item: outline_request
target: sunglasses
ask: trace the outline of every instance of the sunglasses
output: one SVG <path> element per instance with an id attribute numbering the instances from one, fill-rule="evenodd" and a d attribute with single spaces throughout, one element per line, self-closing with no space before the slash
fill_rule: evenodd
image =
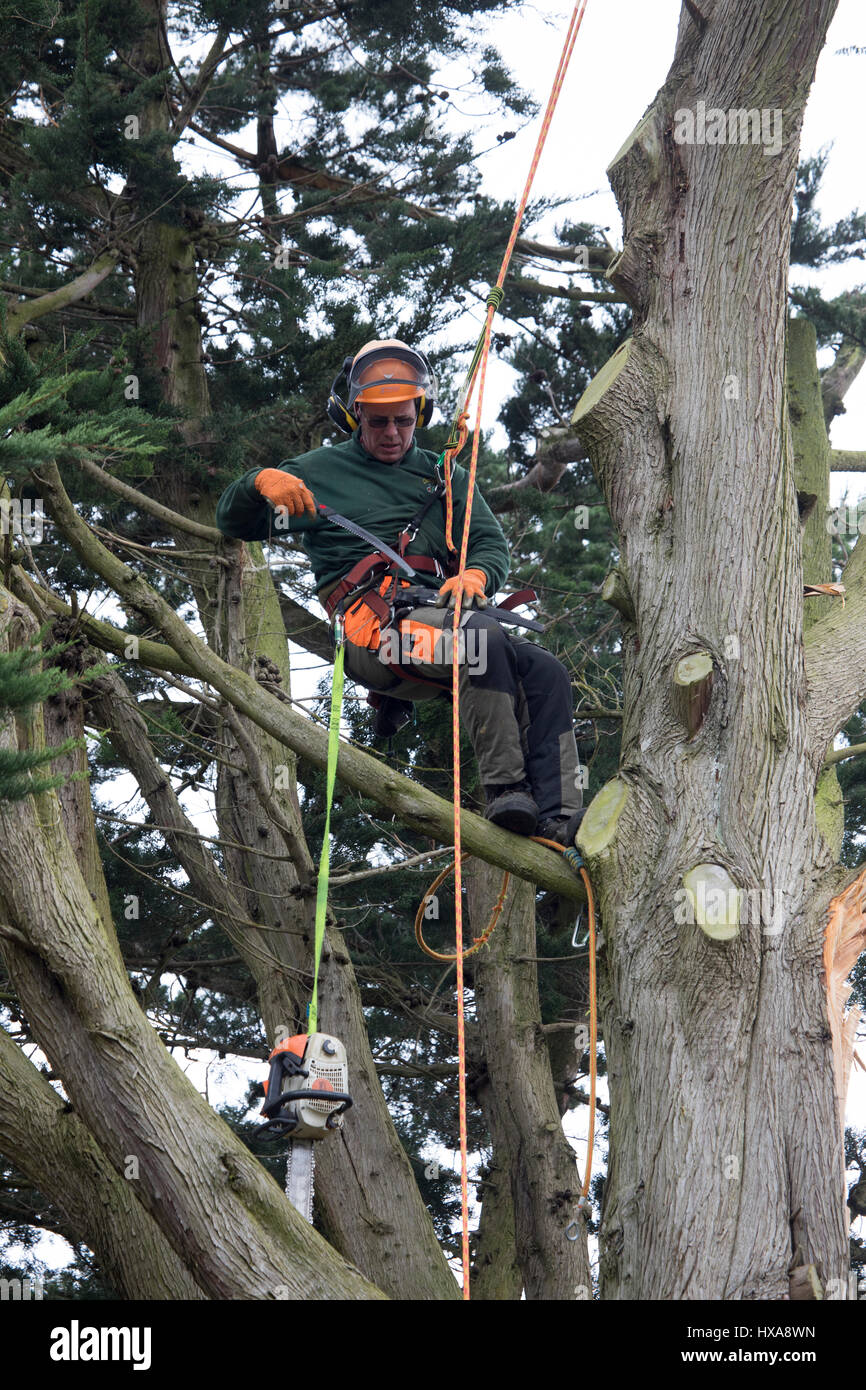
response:
<path id="1" fill-rule="evenodd" d="M 409 415 L 388 416 L 376 415 L 364 417 L 365 423 L 374 430 L 381 430 L 386 428 L 392 421 L 398 429 L 404 429 L 416 425 L 416 417 L 414 413 Z"/>

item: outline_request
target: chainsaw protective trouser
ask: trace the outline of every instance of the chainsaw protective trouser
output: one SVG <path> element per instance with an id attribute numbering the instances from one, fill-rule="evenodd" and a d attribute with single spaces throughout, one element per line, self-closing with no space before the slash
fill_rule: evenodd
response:
<path id="1" fill-rule="evenodd" d="M 567 671 L 557 659 L 539 645 L 511 633 L 481 609 L 461 613 L 459 693 L 461 717 L 472 742 L 484 786 L 512 785 L 528 779 L 542 819 L 572 813 L 582 806 L 581 774 L 573 728 L 571 684 Z M 450 692 L 453 611 L 426 606 L 412 610 L 398 627 L 384 630 L 378 652 L 346 641 L 346 669 L 349 677 L 370 689 L 401 700 L 416 701 L 436 697 L 443 689 Z"/>

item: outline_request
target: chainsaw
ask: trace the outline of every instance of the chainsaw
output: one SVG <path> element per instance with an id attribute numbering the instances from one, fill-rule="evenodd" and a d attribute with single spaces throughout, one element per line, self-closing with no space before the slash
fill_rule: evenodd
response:
<path id="1" fill-rule="evenodd" d="M 312 1225 L 314 1182 L 314 1143 L 342 1127 L 344 1112 L 354 1103 L 348 1092 L 347 1054 L 344 1045 L 333 1036 L 317 1032 L 310 1035 L 302 1034 L 286 1039 L 275 1047 L 269 1057 L 270 1071 L 265 1087 L 265 1102 L 260 1113 L 267 1119 L 256 1131 L 256 1138 L 287 1136 L 288 1142 L 286 1193 L 296 1210 Z"/>

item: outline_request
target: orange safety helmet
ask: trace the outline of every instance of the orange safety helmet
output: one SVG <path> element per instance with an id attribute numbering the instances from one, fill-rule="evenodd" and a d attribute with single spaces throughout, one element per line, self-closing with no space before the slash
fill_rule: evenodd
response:
<path id="1" fill-rule="evenodd" d="M 329 416 L 345 431 L 358 428 L 356 404 L 385 406 L 411 400 L 418 400 L 417 425 L 422 428 L 429 424 L 435 410 L 437 398 L 437 385 L 434 373 L 426 357 L 400 340 L 389 339 L 368 341 L 352 358 L 346 358 L 343 369 L 348 385 L 348 401 L 345 405 L 337 394 L 338 378 L 332 387 L 328 408 Z"/>

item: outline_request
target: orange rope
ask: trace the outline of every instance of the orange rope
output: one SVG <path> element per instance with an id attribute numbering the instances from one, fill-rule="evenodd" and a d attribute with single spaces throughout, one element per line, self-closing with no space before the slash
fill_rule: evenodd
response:
<path id="1" fill-rule="evenodd" d="M 452 741 L 454 772 L 455 840 L 455 905 L 458 1043 L 459 1123 L 460 1132 L 463 1298 L 468 1301 L 470 1297 L 465 1023 L 464 1008 L 462 892 L 462 860 L 460 828 L 460 775 L 459 660 L 458 638 L 471 515 L 481 433 L 481 414 L 489 354 L 492 322 L 528 201 L 533 181 L 561 91 L 587 1 L 577 0 L 571 18 L 524 189 L 518 207 L 494 291 L 489 296 L 483 348 L 477 373 L 473 373 L 461 405 L 456 446 L 446 451 L 444 465 L 446 488 L 446 540 L 449 550 L 454 551 L 452 532 L 453 504 L 451 493 L 451 464 L 466 438 L 466 409 L 477 375 L 479 384 L 471 459 L 468 475 L 466 508 L 463 524 L 453 622 L 452 700 L 453 704 Z"/>

